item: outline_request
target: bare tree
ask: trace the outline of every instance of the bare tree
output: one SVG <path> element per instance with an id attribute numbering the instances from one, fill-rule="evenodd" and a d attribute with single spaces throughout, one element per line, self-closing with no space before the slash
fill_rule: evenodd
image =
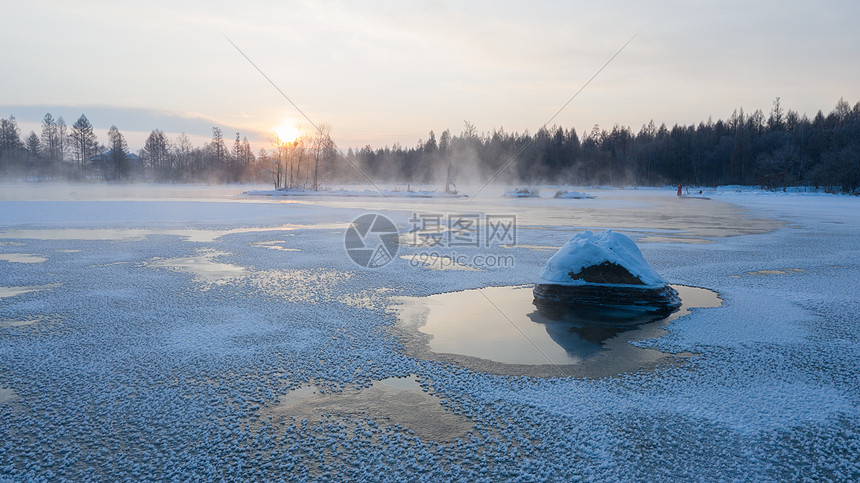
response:
<path id="1" fill-rule="evenodd" d="M 174 179 L 183 180 L 189 178 L 192 170 L 192 153 L 194 148 L 186 133 L 181 133 L 172 144 L 172 163 L 175 172 Z"/>
<path id="2" fill-rule="evenodd" d="M 246 176 L 250 173 L 249 172 L 255 161 L 255 158 L 249 142 L 246 136 L 245 138 L 244 136 L 241 150 L 242 168 L 242 174 Z"/>
<path id="3" fill-rule="evenodd" d="M 227 160 L 227 149 L 223 137 L 222 130 L 218 127 L 212 127 L 212 140 L 210 143 L 210 148 L 212 156 L 211 163 L 212 164 L 206 168 L 217 170 L 215 171 L 222 171 L 226 168 Z"/>
<path id="4" fill-rule="evenodd" d="M 301 169 L 301 166 L 306 154 L 305 141 L 304 137 L 299 137 L 293 141 L 289 147 L 289 158 L 290 166 L 289 170 L 291 187 L 296 187 L 298 176 Z M 295 163 L 295 179 L 293 174 L 294 168 Z"/>
<path id="5" fill-rule="evenodd" d="M 20 139 L 20 131 L 14 116 L 10 116 L 10 118 L 0 120 L 0 169 L 12 168 L 16 172 L 23 168 L 22 162 L 24 146 Z"/>
<path id="6" fill-rule="evenodd" d="M 156 129 L 150 133 L 145 142 L 143 150 L 143 157 L 155 175 L 156 180 L 163 181 L 176 177 L 171 165 L 171 158 L 167 138 L 163 131 Z"/>
<path id="7" fill-rule="evenodd" d="M 82 114 L 72 127 L 70 138 L 75 159 L 79 167 L 82 176 L 87 165 L 98 150 L 98 142 L 92 126 L 88 119 Z"/>
<path id="8" fill-rule="evenodd" d="M 63 156 L 63 149 L 64 139 L 57 122 L 49 112 L 43 117 L 41 136 L 41 154 L 49 168 L 47 169 L 56 169 Z"/>
<path id="9" fill-rule="evenodd" d="M 312 189 L 316 191 L 320 188 L 319 182 L 320 166 L 322 162 L 324 169 L 326 163 L 330 162 L 334 159 L 335 147 L 333 140 L 331 138 L 331 125 L 327 123 L 321 123 L 311 141 L 311 147 L 314 161 Z"/>
<path id="10" fill-rule="evenodd" d="M 243 159 L 243 150 L 241 140 L 241 136 L 239 132 L 236 132 L 235 140 L 232 148 L 231 155 L 230 165 L 228 170 L 229 174 L 229 180 L 235 182 L 239 180 L 242 169 Z"/>

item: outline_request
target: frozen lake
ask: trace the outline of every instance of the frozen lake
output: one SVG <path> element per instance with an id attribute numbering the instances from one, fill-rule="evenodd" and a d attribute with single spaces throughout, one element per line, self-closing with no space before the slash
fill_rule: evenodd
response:
<path id="1" fill-rule="evenodd" d="M 504 199 L 504 187 L 492 187 L 475 199 L 338 196 L 242 196 L 247 186 L 170 186 L 4 185 L 0 187 L 0 480 L 190 478 L 257 480 L 338 479 L 597 480 L 715 479 L 720 480 L 859 479 L 860 462 L 860 200 L 851 197 L 724 190 L 706 192 L 707 199 L 678 199 L 673 190 L 577 188 L 595 199 L 542 198 Z M 535 372 L 501 370 L 497 346 L 459 358 L 433 341 L 434 325 L 468 310 L 487 313 L 465 294 L 533 283 L 546 260 L 577 231 L 607 229 L 619 230 L 635 240 L 647 259 L 668 283 L 712 290 L 723 300 L 719 307 L 695 309 L 640 336 L 613 340 L 614 363 L 581 355 L 595 372 L 555 374 L 552 363 Z M 376 269 L 357 266 L 343 244 L 349 222 L 371 211 L 391 218 L 399 232 L 397 253 Z M 432 215 L 473 219 L 487 227 L 489 219 L 515 219 L 514 240 L 469 244 L 468 229 L 432 230 L 425 225 Z M 441 311 L 418 310 L 415 342 L 398 325 L 397 306 L 405 299 L 440 300 Z M 529 338 L 503 337 L 524 360 L 535 361 Z M 643 353 L 661 355 L 649 364 L 626 364 Z M 500 309 L 513 313 L 522 301 L 511 299 Z"/>

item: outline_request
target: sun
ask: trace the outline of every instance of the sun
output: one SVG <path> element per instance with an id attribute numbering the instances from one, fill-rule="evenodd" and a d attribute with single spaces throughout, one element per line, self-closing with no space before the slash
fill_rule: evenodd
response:
<path id="1" fill-rule="evenodd" d="M 277 137 L 279 142 L 283 144 L 291 143 L 297 140 L 301 135 L 301 131 L 296 127 L 288 124 L 284 124 L 273 129 Z"/>

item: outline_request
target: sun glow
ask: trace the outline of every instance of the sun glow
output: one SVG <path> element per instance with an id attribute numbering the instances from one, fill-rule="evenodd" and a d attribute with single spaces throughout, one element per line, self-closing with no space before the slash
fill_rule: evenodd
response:
<path id="1" fill-rule="evenodd" d="M 294 143 L 301 135 L 301 131 L 296 127 L 288 124 L 284 124 L 275 128 L 274 129 L 275 135 L 277 136 L 278 140 L 281 144 Z"/>

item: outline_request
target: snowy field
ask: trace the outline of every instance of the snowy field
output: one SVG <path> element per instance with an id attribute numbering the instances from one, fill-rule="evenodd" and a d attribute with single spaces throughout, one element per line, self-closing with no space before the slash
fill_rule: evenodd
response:
<path id="1" fill-rule="evenodd" d="M 594 199 L 552 199 L 556 187 L 542 188 L 543 198 L 505 198 L 503 187 L 490 188 L 476 198 L 242 195 L 243 191 L 265 187 L 0 185 L 0 480 L 234 479 L 243 481 L 320 479 L 415 480 L 745 480 L 860 479 L 860 204 L 858 197 L 711 189 L 700 198 L 678 199 L 673 190 L 575 188 Z M 621 231 L 636 240 L 645 258 L 667 282 L 717 291 L 724 303 L 673 320 L 666 335 L 633 343 L 672 354 L 691 353 L 683 362 L 596 378 L 494 375 L 435 358 L 409 356 L 392 301 L 462 290 L 534 283 L 546 260 L 576 232 L 607 228 Z M 435 262 L 426 264 L 428 247 L 408 241 L 416 216 L 429 213 L 516 216 L 516 242 L 477 247 L 438 246 Z M 344 249 L 344 234 L 351 220 L 370 211 L 393 219 L 401 234 L 399 250 L 391 262 L 373 270 L 356 265 Z M 489 267 L 488 257 L 515 263 Z"/>

